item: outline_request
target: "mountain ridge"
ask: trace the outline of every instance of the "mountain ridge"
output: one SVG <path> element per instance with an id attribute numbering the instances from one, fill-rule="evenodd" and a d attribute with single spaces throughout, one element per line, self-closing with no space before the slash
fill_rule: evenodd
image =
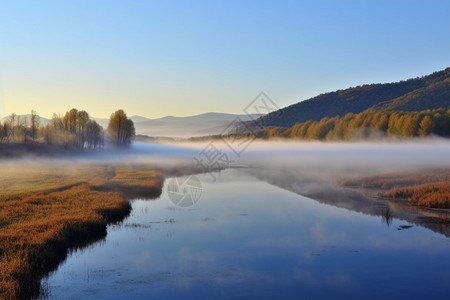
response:
<path id="1" fill-rule="evenodd" d="M 232 121 L 238 117 L 244 121 L 250 121 L 258 118 L 261 115 L 253 115 L 235 114 L 211 112 L 201 113 L 203 114 L 182 117 L 168 116 L 152 119 L 135 115 L 131 116 L 130 118 L 135 124 L 136 134 L 156 137 L 159 136 L 174 138 L 185 138 L 195 136 L 211 135 L 221 133 Z M 91 118 L 98 122 L 102 127 L 106 129 L 109 121 L 109 119 L 103 118 Z"/>
<path id="2" fill-rule="evenodd" d="M 348 113 L 359 113 L 371 108 L 376 110 L 407 111 L 417 111 L 427 109 L 450 108 L 450 67 L 425 76 L 413 78 L 392 83 L 387 83 L 367 84 L 360 86 L 325 93 L 291 105 L 264 116 L 255 121 L 256 125 L 292 127 L 294 124 L 309 121 L 319 121 L 325 117 L 343 116 Z M 252 126 L 251 122 L 248 126 Z"/>
<path id="3" fill-rule="evenodd" d="M 168 116 L 152 119 L 138 115 L 134 115 L 129 118 L 135 122 L 136 134 L 152 136 L 160 136 L 174 138 L 185 138 L 195 136 L 199 136 L 217 134 L 221 133 L 234 120 L 238 117 L 243 121 L 248 121 L 256 119 L 262 115 L 255 115 L 235 114 L 211 112 L 201 114 L 183 117 Z M 109 118 L 100 118 L 90 117 L 105 129 L 107 128 L 109 122 Z M 39 119 L 40 125 L 47 125 L 51 120 L 38 115 Z M 22 120 L 27 120 L 28 124 L 30 121 L 30 114 L 16 115 Z M 9 115 L 0 120 L 3 123 L 9 120 Z"/>

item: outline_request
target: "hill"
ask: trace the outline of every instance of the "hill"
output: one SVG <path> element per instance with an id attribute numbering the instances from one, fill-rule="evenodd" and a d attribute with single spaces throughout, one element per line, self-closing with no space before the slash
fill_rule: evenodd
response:
<path id="1" fill-rule="evenodd" d="M 196 136 L 201 136 L 219 134 L 234 120 L 238 117 L 243 121 L 249 121 L 262 115 L 243 115 L 211 112 L 192 116 L 182 117 L 167 116 L 162 118 L 152 119 L 136 115 L 129 118 L 134 122 L 136 130 L 136 134 L 157 137 L 180 138 L 186 138 Z M 107 118 L 91 118 L 105 129 L 107 128 L 109 121 Z M 24 115 L 17 115 L 21 123 L 26 124 L 30 124 L 30 114 Z M 46 118 L 38 116 L 40 126 L 45 126 L 51 121 Z M 10 115 L 0 119 L 1 124 L 9 121 Z"/>
<path id="2" fill-rule="evenodd" d="M 15 116 L 20 120 L 20 123 L 26 124 L 30 124 L 31 120 L 31 114 L 25 114 L 23 115 L 19 115 Z M 43 126 L 47 125 L 50 121 L 49 119 L 39 116 L 38 117 L 38 121 L 41 126 Z M 10 120 L 10 116 L 6 116 L 0 119 L 0 123 L 2 124 Z"/>
<path id="3" fill-rule="evenodd" d="M 166 116 L 166 117 L 155 119 L 151 119 L 139 116 L 133 116 L 129 118 L 133 120 L 136 130 L 136 134 L 151 136 L 155 137 L 184 138 L 195 136 L 201 136 L 219 134 L 237 117 L 244 121 L 248 121 L 257 118 L 257 115 L 253 115 L 251 119 L 248 115 L 241 115 L 211 112 L 198 115 L 183 117 Z M 107 128 L 109 120 L 107 119 L 98 119 L 94 118 L 103 128 Z"/>
<path id="4" fill-rule="evenodd" d="M 298 123 L 291 127 L 273 126 L 267 126 L 262 129 L 253 131 L 228 133 L 228 135 L 218 135 L 205 137 L 191 138 L 190 141 L 204 141 L 210 139 L 229 139 L 232 141 L 239 139 L 283 139 L 306 140 L 337 141 L 389 140 L 409 139 L 419 137 L 434 136 L 438 136 L 446 138 L 450 138 L 450 110 L 440 109 L 417 111 L 377 111 L 373 109 L 369 109 L 363 112 L 357 114 L 349 113 L 342 118 L 338 116 L 331 118 L 326 117 L 318 121 L 309 121 Z"/>
<path id="5" fill-rule="evenodd" d="M 323 94 L 317 96 L 281 109 L 257 120 L 259 122 L 265 126 L 276 126 L 291 127 L 295 124 L 305 122 L 309 120 L 318 121 L 325 117 L 343 116 L 348 113 L 359 113 L 371 108 L 381 111 L 416 111 L 441 108 L 450 109 L 450 68 L 424 76 L 394 83 L 374 84 L 359 86 L 355 87 Z"/>

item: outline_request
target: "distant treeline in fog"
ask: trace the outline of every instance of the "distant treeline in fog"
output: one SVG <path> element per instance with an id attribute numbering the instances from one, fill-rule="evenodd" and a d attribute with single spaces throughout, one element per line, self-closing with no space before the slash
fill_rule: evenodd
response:
<path id="1" fill-rule="evenodd" d="M 124 146 L 129 145 L 135 136 L 135 130 L 133 121 L 129 119 L 123 110 L 116 111 L 111 116 L 107 130 L 105 130 L 94 120 L 92 120 L 87 112 L 83 110 L 78 110 L 74 108 L 66 112 L 64 116 L 54 114 L 51 120 L 45 125 L 40 124 L 39 118 L 33 109 L 30 116 L 22 117 L 12 113 L 4 122 L 0 123 L 0 143 L 7 144 L 41 144 L 62 146 L 64 149 L 77 150 L 94 150 L 105 146 L 105 141 L 114 146 Z"/>
<path id="2" fill-rule="evenodd" d="M 407 112 L 397 111 L 392 112 L 386 111 L 378 111 L 371 109 L 365 111 L 357 114 L 352 113 L 348 113 L 343 117 L 338 116 L 331 118 L 326 117 L 318 121 L 314 121 L 310 120 L 302 123 L 297 123 L 291 127 L 271 126 L 266 127 L 260 130 L 250 131 L 247 127 L 247 132 L 235 133 L 230 133 L 226 135 L 220 135 L 196 138 L 192 138 L 189 140 L 194 141 L 223 138 L 250 138 L 271 139 L 275 138 L 309 140 L 342 141 L 377 139 L 386 137 L 403 138 L 423 137 L 433 135 L 444 137 L 450 137 L 450 110 L 439 108 L 440 109 Z M 262 128 L 264 124 L 260 124 Z"/>
<path id="3" fill-rule="evenodd" d="M 268 138 L 279 137 L 300 139 L 327 140 L 333 141 L 377 138 L 386 136 L 391 137 L 400 137 L 409 138 L 421 136 L 423 137 L 432 134 L 445 137 L 450 137 L 450 110 L 441 109 L 429 110 L 425 110 L 418 112 L 394 112 L 376 111 L 371 109 L 357 114 L 349 113 L 342 117 L 337 116 L 333 118 L 326 117 L 318 121 L 309 121 L 301 123 L 297 123 L 290 128 L 280 127 L 268 127 L 256 132 L 256 136 L 260 138 Z"/>

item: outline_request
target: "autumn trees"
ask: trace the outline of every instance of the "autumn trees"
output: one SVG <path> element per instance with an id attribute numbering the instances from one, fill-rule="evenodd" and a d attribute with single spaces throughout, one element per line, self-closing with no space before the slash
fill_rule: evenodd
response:
<path id="1" fill-rule="evenodd" d="M 430 116 L 425 116 L 420 123 L 420 127 L 418 133 L 422 136 L 426 136 L 430 134 L 433 130 L 435 126 L 435 125 Z"/>
<path id="2" fill-rule="evenodd" d="M 74 108 L 66 112 L 64 116 L 53 114 L 52 119 L 41 124 L 39 118 L 34 110 L 28 116 L 20 116 L 13 114 L 8 117 L 5 122 L 0 123 L 0 143 L 44 143 L 48 145 L 56 145 L 66 149 L 82 151 L 83 150 L 95 150 L 104 146 L 105 136 L 108 142 L 113 146 L 119 146 L 121 147 L 130 145 L 135 135 L 135 129 L 132 120 L 128 119 L 124 111 L 119 110 L 112 114 L 108 127 L 107 133 L 95 120 L 92 120 L 87 112 L 83 110 L 78 110 Z"/>
<path id="3" fill-rule="evenodd" d="M 41 128 L 38 135 L 48 144 L 57 144 L 63 146 L 67 149 L 80 150 L 86 149 L 91 150 L 102 147 L 104 139 L 104 135 L 102 127 L 95 121 L 90 119 L 89 114 L 85 111 L 79 111 L 76 109 L 71 109 L 62 117 L 55 114 L 47 125 Z"/>
<path id="4" fill-rule="evenodd" d="M 398 111 L 394 112 L 382 111 L 378 111 L 371 109 L 357 114 L 349 113 L 342 117 L 337 116 L 333 118 L 326 117 L 318 121 L 309 121 L 302 123 L 296 123 L 292 128 L 269 126 L 257 132 L 245 133 L 239 135 L 256 135 L 256 137 L 267 139 L 274 138 L 286 138 L 312 140 L 325 140 L 330 141 L 353 140 L 361 140 L 375 138 L 388 137 L 403 138 L 424 137 L 432 134 L 445 137 L 450 137 L 450 110 L 441 109 L 427 110 L 416 112 L 404 112 Z"/>
<path id="5" fill-rule="evenodd" d="M 126 146 L 130 144 L 134 140 L 135 134 L 135 129 L 133 121 L 130 119 L 128 119 L 126 113 L 120 109 L 115 112 L 111 115 L 107 130 L 108 136 L 108 141 L 113 145 L 120 147 Z"/>

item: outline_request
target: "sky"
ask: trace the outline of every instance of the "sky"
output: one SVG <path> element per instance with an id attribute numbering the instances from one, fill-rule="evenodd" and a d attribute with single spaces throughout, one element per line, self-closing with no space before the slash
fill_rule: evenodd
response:
<path id="1" fill-rule="evenodd" d="M 0 117 L 14 113 L 25 114 L 34 109 L 39 115 L 46 117 L 75 108 L 86 110 L 94 117 L 106 117 L 119 108 L 124 109 L 129 116 L 136 115 L 157 118 L 169 115 L 186 116 L 209 112 L 242 113 L 246 106 L 263 90 L 280 108 L 323 93 L 368 83 L 392 82 L 428 74 L 450 66 L 450 1 L 370 1 L 177 1 L 119 1 L 115 0 L 39 1 L 0 0 Z"/>

